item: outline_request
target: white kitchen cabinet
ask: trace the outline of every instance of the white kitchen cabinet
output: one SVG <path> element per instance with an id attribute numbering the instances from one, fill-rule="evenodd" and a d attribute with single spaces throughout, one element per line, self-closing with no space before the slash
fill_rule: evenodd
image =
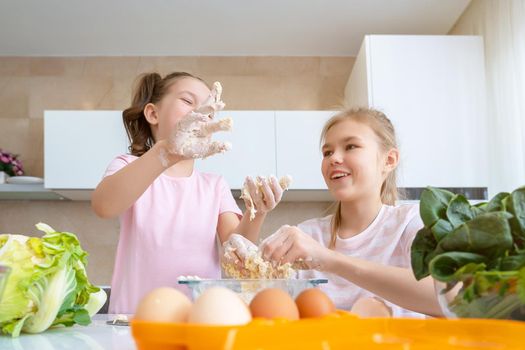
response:
<path id="1" fill-rule="evenodd" d="M 201 171 L 222 174 L 232 189 L 241 189 L 246 176 L 251 176 L 276 174 L 276 153 L 275 130 L 275 111 L 222 111 L 217 114 L 217 118 L 231 117 L 233 121 L 233 130 L 229 132 L 219 132 L 214 134 L 213 139 L 219 141 L 230 141 L 233 146 L 231 150 L 205 159 L 196 161 L 196 168 Z"/>
<path id="2" fill-rule="evenodd" d="M 274 174 L 278 176 L 291 175 L 294 179 L 291 190 L 285 194 L 284 200 L 294 200 L 317 201 L 330 199 L 320 172 L 321 153 L 319 147 L 319 136 L 324 123 L 334 112 L 327 111 L 221 111 L 216 118 L 233 117 L 233 132 L 219 132 L 213 135 L 213 140 L 228 141 L 234 145 L 230 151 L 201 160 L 196 160 L 196 169 L 205 172 L 211 172 L 223 175 L 235 194 L 241 189 L 246 176 L 269 175 Z M 107 166 L 114 157 L 128 152 L 128 143 L 120 111 L 46 111 L 44 118 L 44 135 L 45 188 L 51 189 L 63 197 L 75 200 L 89 200 L 92 191 L 100 181 Z"/>
<path id="3" fill-rule="evenodd" d="M 54 189 L 57 193 L 63 192 L 67 198 L 71 198 L 71 190 L 93 190 L 102 178 L 103 174 L 111 160 L 118 155 L 126 153 L 128 144 L 125 130 L 123 124 L 121 111 L 44 111 L 44 160 L 45 188 Z"/>
<path id="4" fill-rule="evenodd" d="M 294 180 L 290 189 L 319 190 L 326 189 L 326 185 L 321 173 L 321 168 L 322 154 L 320 148 L 320 135 L 325 122 L 336 113 L 332 111 L 276 111 L 276 131 L 277 159 L 277 174 L 279 177 L 285 175 L 291 175 Z"/>
<path id="5" fill-rule="evenodd" d="M 345 102 L 351 107 L 373 107 L 382 111 L 390 118 L 396 128 L 401 154 L 400 176 L 399 187 L 424 187 L 428 185 L 443 187 L 477 187 L 486 188 L 488 184 L 487 157 L 487 141 L 483 44 L 482 37 L 464 36 L 393 36 L 371 35 L 365 37 L 345 90 Z"/>

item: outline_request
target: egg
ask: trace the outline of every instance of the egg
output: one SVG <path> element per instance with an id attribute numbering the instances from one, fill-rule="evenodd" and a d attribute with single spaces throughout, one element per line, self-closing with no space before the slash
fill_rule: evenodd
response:
<path id="1" fill-rule="evenodd" d="M 303 291 L 298 295 L 295 301 L 299 310 L 300 318 L 314 318 L 321 317 L 328 314 L 333 313 L 336 311 L 335 305 L 329 297 L 323 292 L 319 289 L 315 288 L 311 288 Z"/>
<path id="2" fill-rule="evenodd" d="M 291 320 L 295 320 L 299 319 L 299 314 L 298 309 L 294 301 L 286 291 L 276 288 L 269 288 L 261 291 L 253 298 L 250 304 L 250 310 L 254 318 L 256 317 L 269 319 L 282 318 Z"/>
<path id="3" fill-rule="evenodd" d="M 176 289 L 167 287 L 162 287 L 151 291 L 141 299 L 135 313 L 134 318 L 140 320 L 162 322 L 175 322 L 179 323 L 186 322 L 192 304 L 188 297 Z"/>
<path id="4" fill-rule="evenodd" d="M 237 294 L 230 290 L 222 287 L 212 287 L 204 291 L 197 299 L 191 309 L 189 315 L 188 322 L 192 323 L 216 325 L 242 325 L 250 322 L 252 317 L 246 304 L 240 298 Z"/>

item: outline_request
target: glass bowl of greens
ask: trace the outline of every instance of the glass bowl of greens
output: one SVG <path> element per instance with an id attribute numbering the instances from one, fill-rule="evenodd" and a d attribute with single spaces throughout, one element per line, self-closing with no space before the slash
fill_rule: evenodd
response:
<path id="1" fill-rule="evenodd" d="M 435 291 L 442 311 L 445 317 L 450 318 L 480 318 L 501 319 L 525 321 L 525 304 L 520 298 L 517 292 L 517 279 L 509 279 L 497 282 L 487 289 L 480 285 L 479 282 L 473 279 L 465 282 L 451 283 L 446 283 L 434 280 Z"/>
<path id="2" fill-rule="evenodd" d="M 4 289 L 7 283 L 7 279 L 8 279 L 11 268 L 7 266 L 3 265 L 0 265 L 0 302 L 1 302 Z"/>
<path id="3" fill-rule="evenodd" d="M 450 192 L 443 189 L 429 187 L 424 190 L 420 199 L 420 213 L 424 226 L 417 234 L 411 246 L 411 264 L 415 278 L 419 280 L 429 276 L 433 278 L 437 297 L 445 316 L 455 318 L 479 318 L 525 320 L 525 186 L 510 193 L 502 192 L 493 197 L 490 201 L 471 204 L 463 195 Z"/>

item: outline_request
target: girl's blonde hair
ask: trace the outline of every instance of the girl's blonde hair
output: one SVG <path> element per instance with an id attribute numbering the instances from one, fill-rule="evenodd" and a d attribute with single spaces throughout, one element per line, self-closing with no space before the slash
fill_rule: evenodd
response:
<path id="1" fill-rule="evenodd" d="M 193 78 L 201 81 L 206 84 L 202 79 L 185 72 L 174 72 L 162 78 L 158 73 L 146 73 L 141 76 L 135 88 L 131 106 L 123 111 L 123 120 L 127 135 L 130 142 L 129 150 L 132 155 L 140 156 L 146 152 L 153 146 L 155 142 L 150 125 L 143 113 L 145 106 L 149 103 L 157 104 L 168 92 L 170 87 L 177 81 L 183 78 Z"/>
<path id="2" fill-rule="evenodd" d="M 345 110 L 337 114 L 327 121 L 323 128 L 321 135 L 321 144 L 324 143 L 327 132 L 333 127 L 339 123 L 346 120 L 350 120 L 365 124 L 371 128 L 379 139 L 380 146 L 383 152 L 388 152 L 390 149 L 397 148 L 394 126 L 384 113 L 374 109 L 368 108 L 358 108 Z M 390 205 L 394 205 L 399 196 L 399 192 L 397 187 L 396 172 L 394 168 L 387 176 L 381 187 L 380 195 L 382 203 Z M 337 202 L 331 224 L 331 237 L 329 246 L 331 249 L 335 248 L 337 234 L 341 225 L 341 202 Z"/>

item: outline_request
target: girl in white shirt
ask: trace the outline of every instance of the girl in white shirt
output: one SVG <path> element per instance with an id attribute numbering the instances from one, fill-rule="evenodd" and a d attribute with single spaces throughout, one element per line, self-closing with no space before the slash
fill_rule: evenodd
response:
<path id="1" fill-rule="evenodd" d="M 284 226 L 261 243 L 261 248 L 265 259 L 281 263 L 301 261 L 307 270 L 300 271 L 300 278 L 329 278 L 329 283 L 322 287 L 333 300 L 338 308 L 347 309 L 364 316 L 404 316 L 442 315 L 434 294 L 433 283 L 430 277 L 417 282 L 413 275 L 410 263 L 410 247 L 416 233 L 423 225 L 416 205 L 394 206 L 397 198 L 396 173 L 399 157 L 393 125 L 383 113 L 370 109 L 358 109 L 341 112 L 329 120 L 324 127 L 321 137 L 323 158 L 321 170 L 328 188 L 337 201 L 335 213 L 327 217 L 308 220 L 295 227 Z"/>

